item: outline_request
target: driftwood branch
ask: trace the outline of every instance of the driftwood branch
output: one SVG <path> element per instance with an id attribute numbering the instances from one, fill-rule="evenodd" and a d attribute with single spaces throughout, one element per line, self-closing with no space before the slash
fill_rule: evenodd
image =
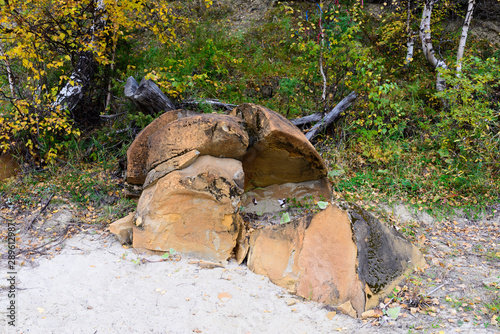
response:
<path id="1" fill-rule="evenodd" d="M 180 103 L 182 107 L 187 108 L 191 106 L 198 106 L 203 104 L 207 104 L 213 107 L 226 110 L 229 111 L 235 108 L 237 105 L 221 102 L 219 100 L 211 99 L 206 99 L 204 100 L 185 100 Z"/>
<path id="2" fill-rule="evenodd" d="M 292 123 L 297 126 L 304 125 L 320 121 L 323 117 L 323 114 L 321 113 L 317 113 L 295 119 L 291 120 Z"/>
<path id="3" fill-rule="evenodd" d="M 104 119 L 112 119 L 123 115 L 127 113 L 123 112 L 121 113 L 110 115 L 100 115 L 99 117 L 103 118 Z"/>
<path id="4" fill-rule="evenodd" d="M 175 105 L 170 100 L 153 81 L 149 80 L 143 79 L 139 85 L 133 77 L 129 77 L 125 85 L 124 90 L 125 96 L 132 100 L 141 111 L 146 114 L 153 114 L 176 109 Z"/>
<path id="5" fill-rule="evenodd" d="M 34 216 L 31 220 L 26 226 L 25 229 L 26 231 L 30 229 L 35 221 L 40 215 L 47 208 L 55 193 L 52 193 L 49 197 L 45 204 L 41 207 L 40 211 L 36 214 Z"/>
<path id="6" fill-rule="evenodd" d="M 328 113 L 324 116 L 322 120 L 317 123 L 305 134 L 306 138 L 310 141 L 316 137 L 321 131 L 327 127 L 337 119 L 343 111 L 344 111 L 354 102 L 358 95 L 353 91 L 346 97 L 341 101 Z"/>

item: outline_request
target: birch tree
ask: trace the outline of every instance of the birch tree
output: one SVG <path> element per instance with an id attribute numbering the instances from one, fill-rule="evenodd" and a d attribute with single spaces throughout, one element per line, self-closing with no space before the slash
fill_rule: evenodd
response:
<path id="1" fill-rule="evenodd" d="M 423 9 L 419 35 L 422 43 L 422 49 L 426 58 L 437 72 L 436 85 L 436 90 L 439 92 L 444 91 L 446 87 L 446 83 L 440 73 L 440 69 L 449 69 L 444 59 L 437 59 L 434 47 L 432 41 L 431 30 L 431 18 L 434 7 L 440 0 L 425 0 Z M 461 69 L 461 61 L 463 57 L 469 26 L 472 19 L 472 15 L 474 7 L 475 0 L 469 0 L 468 4 L 468 8 L 464 23 L 462 27 L 462 31 L 457 56 L 457 73 L 459 73 Z"/>
<path id="2" fill-rule="evenodd" d="M 80 135 L 80 127 L 95 125 L 100 121 L 100 115 L 111 102 L 110 85 L 114 67 L 114 55 L 118 41 L 127 39 L 130 32 L 146 33 L 162 44 L 177 43 L 176 31 L 185 28 L 190 20 L 175 12 L 168 0 L 0 0 L 0 108 L 3 112 L 0 116 L 0 153 L 9 149 L 15 145 L 29 157 L 45 162 L 53 161 L 63 150 L 65 141 Z M 210 5 L 211 1 L 203 0 L 206 5 Z"/>
<path id="3" fill-rule="evenodd" d="M 457 76 L 459 76 L 462 68 L 462 60 L 465 48 L 465 46 L 468 34 L 468 31 L 472 17 L 473 12 L 475 4 L 475 0 L 469 0 L 468 2 L 468 6 L 467 11 L 462 29 L 462 31 L 458 49 L 457 56 L 457 67 L 456 65 Z"/>

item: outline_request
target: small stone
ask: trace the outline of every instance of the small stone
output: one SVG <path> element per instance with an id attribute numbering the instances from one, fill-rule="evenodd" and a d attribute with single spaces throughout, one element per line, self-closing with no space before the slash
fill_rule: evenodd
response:
<path id="1" fill-rule="evenodd" d="M 363 312 L 361 316 L 362 319 L 364 319 L 378 317 L 378 316 L 375 312 L 374 310 L 369 310 L 364 312 Z"/>
<path id="2" fill-rule="evenodd" d="M 132 239 L 133 223 L 134 213 L 130 213 L 130 214 L 123 218 L 114 222 L 114 223 L 110 224 L 110 232 L 114 234 L 119 242 L 123 245 L 127 245 L 132 243 Z"/>
<path id="3" fill-rule="evenodd" d="M 356 312 L 352 306 L 351 302 L 349 301 L 346 302 L 338 306 L 337 309 L 344 314 L 348 315 L 354 318 L 357 316 Z"/>
<path id="4" fill-rule="evenodd" d="M 332 320 L 334 316 L 335 317 L 337 313 L 338 312 L 333 311 L 332 312 L 328 312 L 327 314 L 327 318 L 330 320 Z"/>
<path id="5" fill-rule="evenodd" d="M 286 302 L 288 307 L 289 306 L 295 305 L 297 301 L 295 300 L 297 299 L 290 298 L 289 300 L 288 298 Z"/>

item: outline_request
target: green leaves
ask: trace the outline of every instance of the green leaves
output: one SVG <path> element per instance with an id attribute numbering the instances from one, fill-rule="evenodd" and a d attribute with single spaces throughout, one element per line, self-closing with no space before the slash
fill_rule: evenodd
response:
<path id="1" fill-rule="evenodd" d="M 317 203 L 318 207 L 322 210 L 326 209 L 329 204 L 328 202 L 322 201 L 318 201 Z"/>
<path id="2" fill-rule="evenodd" d="M 291 220 L 290 216 L 288 212 L 283 212 L 285 213 L 282 213 L 280 220 L 280 224 L 285 224 L 291 221 Z"/>

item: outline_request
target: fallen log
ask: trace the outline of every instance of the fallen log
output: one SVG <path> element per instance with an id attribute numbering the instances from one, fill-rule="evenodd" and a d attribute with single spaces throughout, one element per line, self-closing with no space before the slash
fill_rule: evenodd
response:
<path id="1" fill-rule="evenodd" d="M 306 138 L 310 141 L 316 137 L 318 133 L 319 133 L 328 126 L 336 120 L 342 112 L 346 110 L 355 100 L 357 96 L 356 92 L 353 91 L 346 97 L 341 101 L 328 113 L 305 134 Z"/>
<path id="2" fill-rule="evenodd" d="M 320 121 L 323 117 L 322 113 L 317 113 L 295 119 L 291 120 L 292 123 L 297 126 L 309 124 L 311 123 Z"/>
<path id="3" fill-rule="evenodd" d="M 137 84 L 137 82 L 133 77 L 129 77 L 125 85 L 124 90 L 125 96 L 132 100 L 141 111 L 146 114 L 153 114 L 177 109 L 175 106 L 153 81 L 143 78 L 140 84 Z"/>
<path id="4" fill-rule="evenodd" d="M 236 107 L 237 105 L 221 102 L 218 100 L 214 99 L 196 100 L 191 99 L 189 100 L 185 100 L 180 103 L 182 107 L 187 109 L 191 106 L 198 106 L 203 104 L 207 104 L 213 107 L 221 109 L 225 109 L 226 111 L 230 111 Z"/>

